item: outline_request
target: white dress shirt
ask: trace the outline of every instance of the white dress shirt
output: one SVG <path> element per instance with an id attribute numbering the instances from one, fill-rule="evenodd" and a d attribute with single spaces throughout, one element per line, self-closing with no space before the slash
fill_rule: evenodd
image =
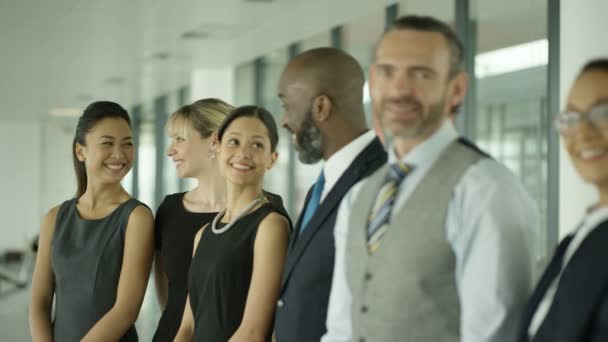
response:
<path id="1" fill-rule="evenodd" d="M 539 236 L 540 217 L 535 204 L 516 177 L 501 164 L 489 158 L 484 158 L 469 168 L 456 186 L 448 206 L 445 228 L 447 241 L 452 247 L 456 260 L 456 284 L 460 302 L 460 334 L 462 342 L 491 342 L 514 341 L 521 315 L 532 286 L 533 268 L 532 251 Z M 351 294 L 346 275 L 347 266 L 345 246 L 348 229 L 348 220 L 354 200 L 358 195 L 373 196 L 377 194 L 359 194 L 362 183 L 358 183 L 347 194 L 341 203 L 335 227 L 335 265 L 327 318 L 327 333 L 322 337 L 321 342 L 341 342 L 352 341 Z M 415 167 L 400 185 L 392 215 L 399 211 L 413 191 L 440 155 L 458 136 L 451 122 L 446 120 L 437 132 L 409 152 L 402 160 Z M 397 157 L 391 148 L 389 162 L 397 161 Z M 416 308 L 404 308 L 405 312 Z"/>
<path id="2" fill-rule="evenodd" d="M 608 219 L 608 206 L 602 206 L 589 211 L 574 233 L 574 235 L 565 252 L 560 273 L 552 282 L 545 293 L 535 312 L 528 328 L 528 335 L 530 338 L 534 337 L 547 315 L 555 296 L 561 277 L 563 271 L 574 254 L 588 235 L 598 226 L 604 221 Z"/>
<path id="3" fill-rule="evenodd" d="M 321 195 L 320 204 L 322 202 L 342 175 L 347 169 L 358 155 L 377 137 L 373 130 L 368 130 L 368 131 L 356 138 L 336 152 L 324 163 L 323 168 L 325 179 L 325 184 Z"/>

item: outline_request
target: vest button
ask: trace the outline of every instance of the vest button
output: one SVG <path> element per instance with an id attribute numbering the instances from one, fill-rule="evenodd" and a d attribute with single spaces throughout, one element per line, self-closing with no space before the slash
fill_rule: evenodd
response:
<path id="1" fill-rule="evenodd" d="M 284 305 L 284 301 L 281 299 L 280 298 L 277 302 L 277 306 L 278 308 L 282 308 Z"/>
<path id="2" fill-rule="evenodd" d="M 363 337 L 360 337 L 358 341 L 360 342 L 364 342 L 367 340 Z"/>
<path id="3" fill-rule="evenodd" d="M 361 311 L 362 313 L 366 313 L 368 311 L 368 307 L 364 305 L 364 306 L 361 307 Z"/>
<path id="4" fill-rule="evenodd" d="M 372 274 L 370 272 L 366 272 L 364 278 L 364 279 L 368 281 L 372 279 Z"/>

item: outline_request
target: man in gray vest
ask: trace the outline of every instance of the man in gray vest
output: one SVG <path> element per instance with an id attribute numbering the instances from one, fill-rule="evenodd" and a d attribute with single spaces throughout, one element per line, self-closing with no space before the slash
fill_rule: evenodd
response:
<path id="1" fill-rule="evenodd" d="M 450 112 L 463 101 L 469 77 L 461 68 L 463 56 L 462 46 L 455 34 L 446 24 L 431 17 L 408 16 L 399 19 L 383 36 L 376 47 L 375 61 L 370 70 L 370 86 L 374 109 L 392 142 L 389 148 L 389 163 L 355 186 L 342 201 L 335 226 L 335 267 L 328 310 L 327 330 L 322 342 L 350 341 L 465 342 L 514 341 L 521 314 L 532 285 L 532 248 L 538 235 L 539 217 L 535 204 L 512 173 L 467 141 L 459 137 L 450 119 Z"/>

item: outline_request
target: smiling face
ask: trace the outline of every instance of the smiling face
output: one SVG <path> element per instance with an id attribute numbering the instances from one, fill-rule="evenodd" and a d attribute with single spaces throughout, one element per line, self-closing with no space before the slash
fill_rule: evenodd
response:
<path id="1" fill-rule="evenodd" d="M 260 119 L 253 117 L 240 117 L 231 122 L 225 130 L 220 142 L 218 155 L 220 166 L 220 172 L 230 183 L 241 185 L 261 185 L 266 170 L 270 170 L 274 164 L 277 158 L 277 152 L 271 152 L 271 143 L 268 130 Z"/>
<path id="2" fill-rule="evenodd" d="M 103 183 L 119 183 L 131 169 L 134 153 L 134 148 L 132 138 L 132 132 L 126 120 L 119 118 L 105 118 L 96 123 L 94 127 L 85 135 L 85 145 L 76 144 L 76 155 L 79 160 L 84 162 L 86 169 L 88 180 L 97 180 Z"/>
<path id="3" fill-rule="evenodd" d="M 450 78 L 450 54 L 446 39 L 440 33 L 405 29 L 395 29 L 385 34 L 377 48 L 375 61 L 370 70 L 370 90 L 374 107 L 387 131 L 396 138 L 405 139 L 423 139 L 433 133 L 447 117 L 451 107 L 461 102 L 466 86 L 466 76 L 462 72 Z"/>
<path id="4" fill-rule="evenodd" d="M 592 125 L 589 121 L 585 121 L 571 129 L 569 134 L 563 137 L 565 146 L 578 172 L 585 181 L 600 187 L 608 187 L 608 124 Z M 608 104 L 608 71 L 592 70 L 583 73 L 575 82 L 568 96 L 567 110 L 581 113 L 585 116 L 594 109 Z"/>
<path id="5" fill-rule="evenodd" d="M 183 178 L 196 178 L 204 171 L 206 166 L 210 161 L 210 154 L 209 150 L 211 146 L 211 138 L 203 138 L 200 133 L 195 130 L 187 121 L 181 118 L 175 118 L 167 129 L 170 140 L 170 144 L 167 150 L 167 154 L 172 160 L 176 167 L 178 177 Z"/>

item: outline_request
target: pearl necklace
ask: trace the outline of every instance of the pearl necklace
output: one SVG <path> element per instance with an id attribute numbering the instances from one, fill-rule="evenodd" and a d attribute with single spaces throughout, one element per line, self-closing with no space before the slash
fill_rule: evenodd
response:
<path id="1" fill-rule="evenodd" d="M 215 228 L 220 219 L 225 215 L 226 209 L 223 210 L 218 213 L 212 222 L 211 228 L 213 233 L 217 234 L 221 234 L 227 231 L 240 219 L 246 215 L 257 205 L 265 199 L 264 195 L 261 195 L 255 199 L 241 211 L 235 219 L 222 228 Z"/>

